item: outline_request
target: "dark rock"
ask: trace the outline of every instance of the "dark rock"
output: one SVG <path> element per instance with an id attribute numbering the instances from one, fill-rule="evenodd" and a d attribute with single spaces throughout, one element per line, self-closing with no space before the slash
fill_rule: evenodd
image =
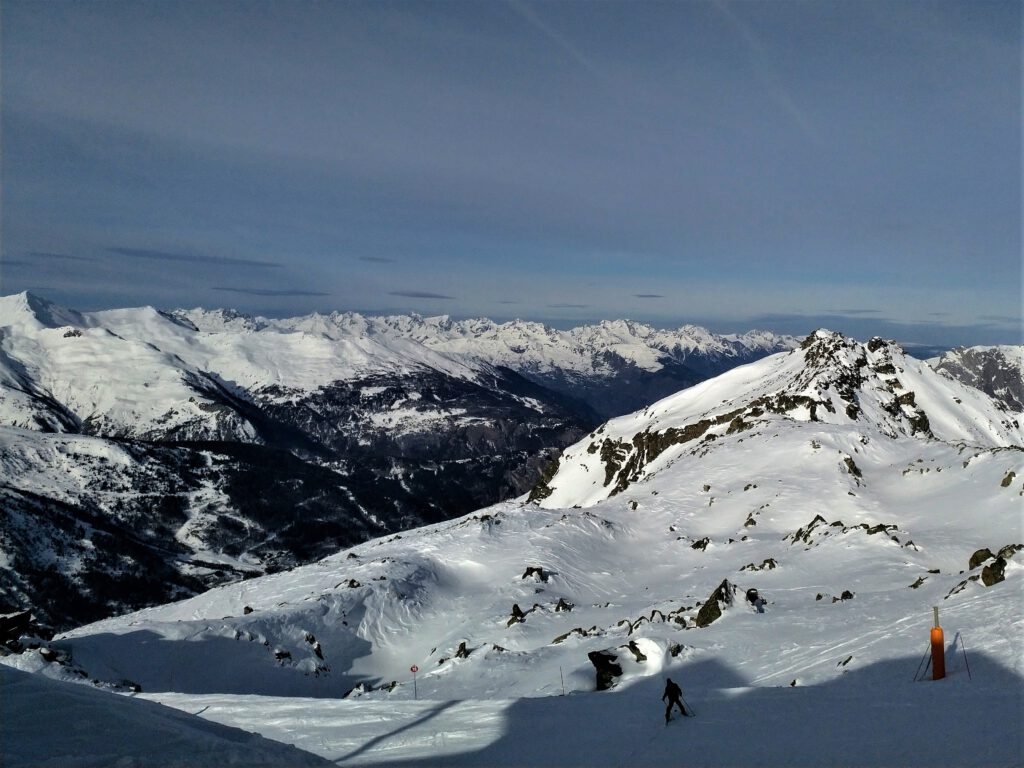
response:
<path id="1" fill-rule="evenodd" d="M 246 615 L 253 613 L 254 609 L 250 606 L 246 605 L 243 610 L 243 614 Z"/>
<path id="2" fill-rule="evenodd" d="M 916 589 L 923 585 L 927 577 L 919 577 L 913 584 L 909 585 L 909 588 Z"/>
<path id="3" fill-rule="evenodd" d="M 987 548 L 976 550 L 976 552 L 970 557 L 968 570 L 972 570 L 985 561 L 994 557 L 993 553 Z"/>
<path id="4" fill-rule="evenodd" d="M 569 612 L 573 610 L 574 604 L 565 600 L 564 598 L 560 597 L 556 605 L 554 610 L 557 612 Z"/>
<path id="5" fill-rule="evenodd" d="M 511 615 L 506 625 L 510 627 L 514 624 L 523 622 L 526 615 L 517 603 L 513 605 Z"/>
<path id="6" fill-rule="evenodd" d="M 1005 559 L 1012 557 L 1015 553 L 1024 549 L 1024 544 L 1010 544 L 1001 548 L 997 554 L 997 557 Z"/>
<path id="7" fill-rule="evenodd" d="M 528 566 L 525 570 L 520 579 L 525 579 L 532 576 L 537 580 L 541 582 L 547 583 L 549 579 L 549 574 L 542 567 Z"/>
<path id="8" fill-rule="evenodd" d="M 601 691 L 610 689 L 615 685 L 615 678 L 622 676 L 622 668 L 617 662 L 617 654 L 607 651 L 593 651 L 588 653 L 588 658 L 596 669 L 596 690 Z"/>
<path id="9" fill-rule="evenodd" d="M 1012 483 L 1016 475 L 1014 471 L 1009 471 L 1004 477 L 1000 484 L 1002 488 L 1009 487 Z"/>
<path id="10" fill-rule="evenodd" d="M 551 495 L 553 491 L 549 484 L 557 473 L 560 465 L 560 457 L 556 457 L 543 470 L 539 479 L 530 492 L 528 498 L 528 502 L 537 502 Z"/>
<path id="11" fill-rule="evenodd" d="M 698 550 L 705 551 L 711 540 L 707 537 L 703 538 L 694 542 L 691 546 L 692 549 Z"/>
<path id="12" fill-rule="evenodd" d="M 630 641 L 626 647 L 634 656 L 637 662 L 640 663 L 647 661 L 647 656 L 641 652 L 635 641 Z"/>
<path id="13" fill-rule="evenodd" d="M 819 525 L 826 524 L 826 520 L 820 515 L 816 515 L 815 517 L 807 526 L 799 528 L 796 532 L 785 537 L 784 540 L 789 540 L 794 544 L 801 540 L 808 545 L 812 544 L 811 535 Z"/>
<path id="14" fill-rule="evenodd" d="M 701 607 L 696 618 L 695 623 L 698 628 L 706 627 L 721 617 L 723 609 L 733 605 L 734 601 L 735 587 L 728 580 L 725 580 L 713 591 L 709 598 Z"/>
<path id="15" fill-rule="evenodd" d="M 454 656 L 456 658 L 465 659 L 463 658 L 468 658 L 472 651 L 468 649 L 465 641 L 461 641 L 459 646 Z"/>
<path id="16" fill-rule="evenodd" d="M 982 569 L 981 580 L 984 586 L 988 587 L 1005 580 L 1005 569 L 1006 563 L 1005 559 L 998 557 L 991 564 L 987 565 Z"/>
<path id="17" fill-rule="evenodd" d="M 31 612 L 27 611 L 16 612 L 0 615 L 0 645 L 12 640 L 16 640 L 23 635 L 28 633 L 33 619 Z"/>

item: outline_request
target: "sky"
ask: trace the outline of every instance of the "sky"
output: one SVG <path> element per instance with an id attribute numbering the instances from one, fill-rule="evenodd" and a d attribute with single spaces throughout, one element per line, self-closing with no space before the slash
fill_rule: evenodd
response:
<path id="1" fill-rule="evenodd" d="M 1016 2 L 809 2 L 476 0 L 472 2 L 220 2 L 212 0 L 52 2 L 5 0 L 0 8 L 2 83 L 2 206 L 0 216 L 0 294 L 27 290 L 82 310 L 122 306 L 227 307 L 274 317 L 336 310 L 541 320 L 557 327 L 624 317 L 670 328 L 691 321 L 724 333 L 759 328 L 797 334 L 822 326 L 860 337 L 875 335 L 932 345 L 1021 343 L 1021 5 Z"/>

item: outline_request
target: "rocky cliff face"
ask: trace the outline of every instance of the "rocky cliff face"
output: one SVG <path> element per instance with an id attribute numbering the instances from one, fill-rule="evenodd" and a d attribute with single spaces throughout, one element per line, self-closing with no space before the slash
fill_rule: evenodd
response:
<path id="1" fill-rule="evenodd" d="M 979 389 L 989 395 L 1012 411 L 1024 411 L 1024 346 L 961 347 L 954 349 L 928 361 L 940 373 Z"/>

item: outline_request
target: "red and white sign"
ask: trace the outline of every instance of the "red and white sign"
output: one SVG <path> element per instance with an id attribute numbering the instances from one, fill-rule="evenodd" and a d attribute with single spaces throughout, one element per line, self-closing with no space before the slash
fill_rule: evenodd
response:
<path id="1" fill-rule="evenodd" d="M 414 665 L 412 666 L 411 666 L 410 670 L 413 674 L 417 673 L 419 669 L 418 666 Z"/>

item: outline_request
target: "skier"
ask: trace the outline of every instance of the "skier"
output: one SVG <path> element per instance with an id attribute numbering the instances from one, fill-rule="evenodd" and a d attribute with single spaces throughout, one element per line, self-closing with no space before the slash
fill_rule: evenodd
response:
<path id="1" fill-rule="evenodd" d="M 681 688 L 668 677 L 662 700 L 668 702 L 665 714 L 666 725 L 671 719 L 671 712 L 673 705 L 677 706 L 683 716 L 691 716 L 686 711 L 681 700 L 682 694 Z"/>

